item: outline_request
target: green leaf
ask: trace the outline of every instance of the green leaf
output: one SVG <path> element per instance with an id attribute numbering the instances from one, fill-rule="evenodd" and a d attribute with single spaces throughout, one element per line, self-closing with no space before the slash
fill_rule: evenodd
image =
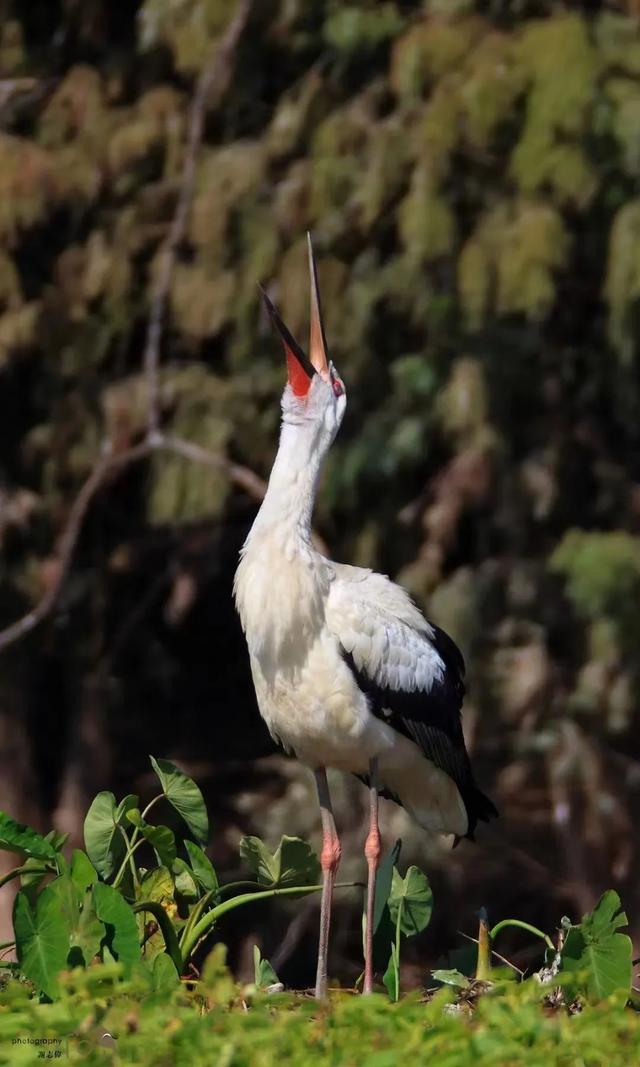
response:
<path id="1" fill-rule="evenodd" d="M 106 927 L 98 917 L 94 900 L 91 890 L 86 890 L 80 898 L 81 907 L 74 925 L 71 931 L 71 946 L 68 958 L 69 966 L 81 965 L 88 967 L 99 953 L 102 942 L 106 935 Z"/>
<path id="2" fill-rule="evenodd" d="M 91 863 L 85 852 L 79 849 L 75 849 L 72 855 L 70 874 L 76 888 L 80 894 L 81 894 L 98 880 L 97 872 Z"/>
<path id="3" fill-rule="evenodd" d="M 49 841 L 35 830 L 23 824 L 17 822 L 4 812 L 0 811 L 0 849 L 24 853 L 28 856 L 42 860 L 55 861 L 59 850 Z"/>
<path id="4" fill-rule="evenodd" d="M 431 972 L 434 979 L 439 982 L 445 985 L 449 985 L 458 988 L 465 989 L 470 987 L 471 983 L 469 979 L 459 971 L 454 969 L 436 969 Z"/>
<path id="5" fill-rule="evenodd" d="M 153 847 L 159 863 L 170 868 L 176 858 L 177 853 L 174 833 L 169 827 L 151 824 L 142 819 L 141 814 L 137 808 L 127 811 L 126 816 L 131 823 L 138 828 L 143 836 Z"/>
<path id="6" fill-rule="evenodd" d="M 70 834 L 67 832 L 52 830 L 45 834 L 45 840 L 54 848 L 57 853 L 61 851 L 69 838 Z"/>
<path id="7" fill-rule="evenodd" d="M 50 861 L 39 860 L 33 857 L 28 857 L 22 865 L 23 872 L 20 876 L 20 885 L 24 888 L 30 890 L 30 899 L 34 899 L 33 895 L 51 869 Z M 43 870 L 43 864 L 48 868 Z"/>
<path id="8" fill-rule="evenodd" d="M 141 828 L 143 834 L 152 846 L 155 852 L 159 863 L 166 866 L 171 866 L 175 860 L 177 854 L 175 837 L 171 829 L 165 826 L 155 826 L 148 824 L 144 824 Z"/>
<path id="9" fill-rule="evenodd" d="M 415 866 L 410 866 L 402 879 L 396 868 L 393 871 L 392 886 L 388 901 L 391 918 L 395 924 L 400 913 L 400 930 L 407 936 L 412 936 L 424 930 L 428 925 L 431 917 L 433 906 L 433 895 L 426 875 Z"/>
<path id="10" fill-rule="evenodd" d="M 173 991 L 179 983 L 179 976 L 174 963 L 171 958 L 166 952 L 162 952 L 155 957 L 151 965 L 152 979 L 152 987 L 154 992 L 163 993 L 168 993 Z"/>
<path id="11" fill-rule="evenodd" d="M 613 889 L 603 894 L 592 912 L 585 915 L 579 925 L 570 927 L 562 951 L 562 971 L 575 974 L 575 983 L 568 987 L 575 993 L 584 993 L 591 1000 L 603 999 L 618 991 L 630 992 L 632 976 L 632 943 L 629 937 L 618 932 L 619 928 L 627 925 L 627 916 L 621 909 L 620 897 Z"/>
<path id="12" fill-rule="evenodd" d="M 71 932 L 71 949 L 68 961 L 71 966 L 81 962 L 85 967 L 90 965 L 95 956 L 99 953 L 101 944 L 106 934 L 106 927 L 98 917 L 93 894 L 87 889 L 81 897 L 81 910 L 77 921 Z"/>
<path id="13" fill-rule="evenodd" d="M 191 870 L 185 862 L 181 858 L 177 858 L 173 864 L 172 869 L 175 879 L 175 892 L 189 900 L 197 900 L 200 895 L 199 889 Z"/>
<path id="14" fill-rule="evenodd" d="M 161 903 L 168 900 L 173 900 L 174 892 L 174 880 L 170 871 L 165 867 L 161 866 L 147 872 L 144 876 L 141 881 L 139 892 L 139 899 L 155 901 Z"/>
<path id="15" fill-rule="evenodd" d="M 103 878 L 109 878 L 121 864 L 126 850 L 125 842 L 119 827 L 118 814 L 114 793 L 102 790 L 94 799 L 87 813 L 84 824 L 84 838 L 87 853 L 95 868 Z"/>
<path id="16" fill-rule="evenodd" d="M 387 969 L 383 977 L 383 981 L 392 1002 L 397 1002 L 399 999 L 400 986 L 399 981 L 400 977 L 399 968 L 399 954 L 397 945 L 392 942 L 391 949 L 391 953 Z"/>
<path id="17" fill-rule="evenodd" d="M 78 890 L 71 873 L 65 873 L 51 882 L 49 888 L 58 900 L 59 911 L 68 927 L 70 944 L 67 960 L 69 966 L 88 965 L 99 950 L 101 941 L 105 934 L 105 928 L 97 916 L 93 900 L 86 886 Z"/>
<path id="18" fill-rule="evenodd" d="M 158 925 L 166 950 L 172 958 L 177 969 L 180 973 L 183 958 L 177 934 L 176 924 L 165 905 L 149 900 L 144 900 L 136 903 L 133 910 L 139 918 L 146 913 L 150 914 Z M 150 944 L 151 938 L 145 942 L 145 955 Z M 157 955 L 154 948 L 152 955 Z M 153 933 L 152 938 L 157 936 Z"/>
<path id="19" fill-rule="evenodd" d="M 157 760 L 150 755 L 151 763 L 160 781 L 163 792 L 168 801 L 181 816 L 191 831 L 199 842 L 206 844 L 209 834 L 208 818 L 203 796 L 197 784 L 170 761 L 161 759 Z"/>
<path id="20" fill-rule="evenodd" d="M 57 899 L 60 914 L 70 930 L 77 921 L 80 909 L 78 894 L 73 881 L 69 873 L 66 873 L 57 877 L 49 884 L 48 889 Z"/>
<path id="21" fill-rule="evenodd" d="M 133 963 L 140 958 L 140 949 L 135 915 L 132 909 L 117 890 L 110 886 L 100 882 L 93 885 L 92 892 L 97 917 L 105 924 L 106 930 L 104 943 L 114 957 L 123 964 L 125 976 L 129 975 Z"/>
<path id="22" fill-rule="evenodd" d="M 254 981 L 256 986 L 261 989 L 279 983 L 279 979 L 269 961 L 261 957 L 260 947 L 254 945 L 253 956 L 254 954 Z"/>
<path id="23" fill-rule="evenodd" d="M 34 910 L 24 890 L 19 891 L 14 901 L 13 918 L 18 963 L 23 974 L 33 982 L 36 987 L 53 1000 L 58 990 L 58 974 L 66 966 L 69 949 L 70 931 L 65 915 L 61 912 L 58 894 L 48 885 L 39 896 Z"/>
<path id="24" fill-rule="evenodd" d="M 139 805 L 139 799 L 137 795 L 132 794 L 128 794 L 121 800 L 116 809 L 115 818 L 118 823 L 121 823 L 126 815 L 130 812 L 136 809 Z"/>
<path id="25" fill-rule="evenodd" d="M 213 891 L 217 889 L 219 885 L 218 879 L 214 868 L 204 851 L 195 843 L 187 839 L 184 843 L 190 862 L 193 873 L 195 877 L 205 891 Z"/>
<path id="26" fill-rule="evenodd" d="M 272 854 L 264 843 L 258 837 L 243 837 L 240 843 L 240 854 L 256 877 L 259 885 L 274 887 L 315 885 L 320 877 L 320 865 L 316 854 L 308 844 L 299 838 L 283 835 L 276 851 Z"/>

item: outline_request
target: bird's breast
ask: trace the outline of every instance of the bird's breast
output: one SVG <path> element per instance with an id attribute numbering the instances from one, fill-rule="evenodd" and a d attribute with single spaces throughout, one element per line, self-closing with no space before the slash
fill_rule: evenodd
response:
<path id="1" fill-rule="evenodd" d="M 369 712 L 368 703 L 343 660 L 334 639 L 326 632 L 320 635 L 309 647 L 302 662 L 276 669 L 259 655 L 251 655 L 251 666 L 260 711 L 274 737 L 302 761 L 311 766 L 324 765 L 357 772 L 367 770 L 369 759 L 393 743 L 392 732 Z"/>

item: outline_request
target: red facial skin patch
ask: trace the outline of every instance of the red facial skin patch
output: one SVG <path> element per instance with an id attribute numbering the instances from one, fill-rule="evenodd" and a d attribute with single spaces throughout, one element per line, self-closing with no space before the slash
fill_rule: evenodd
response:
<path id="1" fill-rule="evenodd" d="M 284 344 L 287 364 L 288 380 L 293 392 L 296 397 L 305 397 L 308 393 L 311 384 L 311 380 L 288 345 Z"/>

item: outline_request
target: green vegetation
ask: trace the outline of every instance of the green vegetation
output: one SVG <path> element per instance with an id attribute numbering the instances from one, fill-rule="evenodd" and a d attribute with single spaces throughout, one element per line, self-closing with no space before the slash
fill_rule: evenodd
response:
<path id="1" fill-rule="evenodd" d="M 24 1066 L 35 1061 L 33 1048 L 10 1044 L 15 1035 L 59 1038 L 72 1063 L 166 1065 L 187 1060 L 196 1067 L 225 1063 L 232 1067 L 271 1067 L 272 1063 L 327 1066 L 339 1063 L 351 1067 L 394 1067 L 399 1053 L 447 1067 L 461 1067 L 472 1061 L 480 1067 L 528 1067 L 551 1063 L 555 1067 L 630 1067 L 640 1053 L 640 1025 L 616 997 L 574 1015 L 541 1006 L 541 989 L 535 982 L 502 984 L 476 999 L 471 992 L 460 1011 L 453 1008 L 456 994 L 446 986 L 427 1004 L 414 994 L 393 1005 L 379 994 L 367 999 L 347 993 L 334 993 L 328 1006 L 319 1007 L 311 998 L 261 994 L 252 987 L 236 987 L 224 967 L 224 954 L 217 950 L 210 958 L 194 993 L 161 976 L 139 972 L 123 980 L 117 964 L 73 973 L 65 979 L 61 998 L 44 1006 L 32 1000 L 25 986 L 10 981 L 0 993 L 0 1063 Z"/>
<path id="2" fill-rule="evenodd" d="M 67 863 L 64 835 L 41 835 L 0 812 L 0 847 L 22 853 L 23 862 L 4 879 L 21 879 L 14 905 L 14 932 L 17 963 L 4 962 L 0 987 L 0 1063 L 30 1063 L 37 1047 L 64 1052 L 71 1062 L 171 1063 L 183 1055 L 193 1063 L 301 1063 L 312 1051 L 314 1063 L 385 1064 L 399 1053 L 438 1054 L 438 1063 L 462 1064 L 465 1045 L 480 1065 L 532 1064 L 532 1055 L 557 1055 L 550 1063 L 572 1065 L 618 1063 L 640 1051 L 640 1017 L 627 1007 L 632 991 L 632 949 L 618 895 L 610 890 L 578 925 L 563 918 L 557 948 L 547 934 L 518 919 L 504 919 L 489 932 L 482 917 L 477 948 L 453 950 L 449 965 L 424 976 L 427 992 L 400 997 L 400 940 L 422 931 L 431 919 L 433 900 L 427 876 L 411 865 L 403 878 L 398 871 L 399 841 L 379 866 L 373 956 L 390 960 L 383 978 L 389 998 L 333 989 L 328 1004 L 319 1004 L 304 993 L 285 993 L 271 964 L 254 948 L 255 983 L 244 988 L 235 984 L 225 965 L 225 947 L 217 943 L 198 970 L 193 957 L 230 910 L 275 896 L 302 895 L 317 891 L 318 859 L 305 842 L 285 836 L 274 854 L 255 836 L 242 839 L 240 852 L 256 881 L 222 886 L 203 848 L 209 838 L 207 813 L 198 786 L 169 761 L 151 759 L 162 788 L 141 813 L 132 794 L 117 804 L 112 794 L 98 793 L 85 820 L 86 852 L 76 849 Z M 498 963 L 492 948 L 500 932 L 510 926 L 526 930 L 545 942 L 545 966 L 528 978 Z M 164 799 L 182 819 L 182 833 L 148 820 L 149 810 Z M 139 866 L 139 853 L 150 845 L 157 864 L 149 869 Z M 177 839 L 187 859 L 178 857 Z"/>
<path id="3" fill-rule="evenodd" d="M 58 996 L 60 972 L 70 967 L 117 961 L 128 978 L 136 961 L 146 965 L 151 973 L 173 974 L 175 979 L 188 972 L 194 952 L 210 935 L 223 916 L 238 907 L 277 896 L 304 896 L 319 889 L 320 864 L 308 845 L 296 838 L 284 837 L 274 855 L 256 837 L 244 838 L 239 849 L 255 879 L 222 886 L 203 848 L 209 836 L 207 811 L 199 787 L 170 761 L 150 759 L 163 789 L 140 812 L 137 796 L 127 795 L 119 804 L 111 792 L 98 793 L 87 814 L 84 829 L 86 851 L 75 849 L 69 863 L 62 852 L 67 835 L 42 836 L 1 813 L 1 848 L 25 853 L 24 862 L 4 876 L 4 884 L 18 877 L 22 885 L 14 900 L 13 918 L 17 965 L 8 965 L 50 1000 Z M 149 823 L 148 814 L 163 798 L 181 818 L 183 826 L 178 838 L 185 858 L 179 857 L 176 833 L 168 826 Z M 157 863 L 152 867 L 139 866 L 139 852 L 149 845 Z"/>

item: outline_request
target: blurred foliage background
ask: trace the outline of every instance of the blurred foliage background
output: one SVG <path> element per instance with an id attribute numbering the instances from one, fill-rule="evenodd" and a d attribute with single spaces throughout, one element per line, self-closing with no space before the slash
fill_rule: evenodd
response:
<path id="1" fill-rule="evenodd" d="M 305 338 L 308 310 L 304 231 L 314 232 L 330 348 L 348 389 L 348 416 L 329 459 L 315 521 L 334 558 L 382 569 L 404 583 L 427 613 L 458 640 L 469 664 L 464 726 L 481 782 L 500 807 L 502 820 L 450 854 L 427 855 L 419 832 L 385 801 L 386 840 L 405 838 L 405 857 L 428 867 L 436 887 L 436 920 L 408 963 L 418 977 L 485 903 L 495 918 L 510 913 L 551 928 L 563 912 L 579 916 L 607 886 L 616 886 L 640 937 L 640 885 L 634 823 L 640 808 L 640 369 L 640 4 L 512 0 L 263 0 L 255 5 L 233 60 L 232 78 L 220 106 L 208 108 L 186 238 L 179 246 L 162 349 L 162 426 L 267 478 L 277 443 L 283 360 L 261 311 L 255 282 L 266 285 L 293 331 Z M 102 0 L 1 0 L 0 33 L 0 625 L 27 613 L 57 578 L 56 540 L 105 440 L 124 450 L 143 434 L 147 391 L 141 360 L 151 291 L 179 191 L 190 104 L 196 77 L 234 11 L 230 0 L 147 0 L 115 5 Z M 162 452 L 109 479 L 89 509 L 70 573 L 49 619 L 0 655 L 0 807 L 46 830 L 53 824 L 78 839 L 86 806 L 98 788 L 146 791 L 148 751 L 180 761 L 205 790 L 213 823 L 212 859 L 231 874 L 241 833 L 318 835 L 312 785 L 305 771 L 276 755 L 258 716 L 230 589 L 237 553 L 258 505 L 220 471 Z M 254 938 L 289 983 L 309 983 L 313 974 L 316 904 L 261 911 L 225 928 L 236 969 L 246 972 Z M 345 875 L 362 876 L 364 789 L 336 775 L 334 782 L 346 845 Z M 346 978 L 358 974 L 360 899 L 346 891 L 335 927 L 332 968 Z M 524 967 L 529 960 L 516 936 L 509 952 Z"/>

